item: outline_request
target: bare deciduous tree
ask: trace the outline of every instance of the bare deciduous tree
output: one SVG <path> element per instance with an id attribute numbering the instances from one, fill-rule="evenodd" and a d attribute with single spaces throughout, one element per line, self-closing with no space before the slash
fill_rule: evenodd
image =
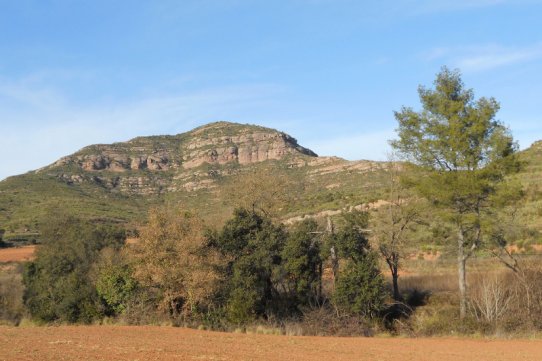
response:
<path id="1" fill-rule="evenodd" d="M 399 301 L 402 299 L 399 288 L 398 282 L 400 265 L 405 255 L 406 248 L 415 226 L 421 222 L 420 216 L 421 212 L 422 202 L 413 195 L 401 181 L 401 176 L 406 170 L 404 165 L 395 161 L 391 156 L 390 161 L 386 168 L 387 172 L 386 185 L 385 183 L 386 195 L 384 201 L 374 212 L 371 218 L 371 225 L 373 238 L 390 271 L 392 277 L 393 293 L 394 300 Z"/>

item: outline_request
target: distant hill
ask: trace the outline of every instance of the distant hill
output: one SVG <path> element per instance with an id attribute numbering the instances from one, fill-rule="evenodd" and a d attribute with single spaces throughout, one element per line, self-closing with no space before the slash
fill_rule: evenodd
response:
<path id="1" fill-rule="evenodd" d="M 120 222 L 132 226 L 142 221 L 151 207 L 163 204 L 179 205 L 196 211 L 210 223 L 219 224 L 229 217 L 234 207 L 244 200 L 260 197 L 263 203 L 277 203 L 276 216 L 284 221 L 301 219 L 307 215 L 332 215 L 382 198 L 382 180 L 388 167 L 386 162 L 364 161 L 349 161 L 336 157 L 319 157 L 312 151 L 299 145 L 293 137 L 277 130 L 258 126 L 218 121 L 178 135 L 138 137 L 128 141 L 111 144 L 90 145 L 47 166 L 0 182 L 0 228 L 6 229 L 9 235 L 27 235 L 34 239 L 41 221 L 53 212 L 62 211 L 98 221 Z M 518 221 L 527 225 L 537 238 L 542 229 L 542 140 L 518 154 L 525 165 L 521 172 L 515 176 L 523 186 L 526 196 L 519 206 Z"/>
<path id="2" fill-rule="evenodd" d="M 92 145 L 38 170 L 8 178 L 0 183 L 0 226 L 15 234 L 33 232 L 39 229 L 39 224 L 49 213 L 60 210 L 90 219 L 132 223 L 142 221 L 150 207 L 166 203 L 179 204 L 197 211 L 210 222 L 220 222 L 228 217 L 238 200 L 251 195 L 246 192 L 264 192 L 266 187 L 281 187 L 281 192 L 289 198 L 277 210 L 278 216 L 284 219 L 330 210 L 340 210 L 376 200 L 380 197 L 380 181 L 387 163 L 368 161 L 349 161 L 336 157 L 319 157 L 312 151 L 299 145 L 294 138 L 280 131 L 259 126 L 222 122 L 217 122 L 200 127 L 184 134 L 140 137 L 121 143 Z"/>
<path id="3" fill-rule="evenodd" d="M 519 206 L 518 219 L 522 223 L 527 225 L 532 229 L 539 232 L 538 237 L 541 242 L 540 234 L 542 234 L 542 141 L 537 141 L 527 149 L 519 153 L 520 158 L 523 162 L 523 168 L 520 173 L 516 176 L 522 184 L 525 194 L 525 198 Z"/>

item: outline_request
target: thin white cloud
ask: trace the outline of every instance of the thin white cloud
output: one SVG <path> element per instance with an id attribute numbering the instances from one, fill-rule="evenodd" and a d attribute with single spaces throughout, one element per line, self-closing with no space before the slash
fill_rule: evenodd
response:
<path id="1" fill-rule="evenodd" d="M 457 68 L 464 72 L 479 72 L 491 70 L 502 67 L 520 64 L 537 60 L 542 58 L 542 43 L 532 45 L 523 47 L 508 47 L 494 44 L 486 45 L 462 47 L 439 47 L 432 49 L 421 56 L 423 60 L 432 62 L 437 61 L 441 63 L 450 64 L 452 67 Z"/>
<path id="2" fill-rule="evenodd" d="M 375 160 L 386 160 L 390 149 L 389 147 L 383 149 L 383 145 L 387 145 L 389 140 L 395 138 L 395 133 L 393 129 L 378 131 L 356 134 L 345 137 L 339 137 L 322 140 L 317 140 L 309 141 L 303 144 L 321 156 L 338 156 L 350 160 L 358 160 L 362 159 Z"/>
<path id="3" fill-rule="evenodd" d="M 220 120 L 241 120 L 247 111 L 269 107 L 269 101 L 280 89 L 272 85 L 244 85 L 201 90 L 197 92 L 152 97 L 96 106 L 83 106 L 71 103 L 59 93 L 46 88 L 29 88 L 23 83 L 5 83 L 0 83 L 0 120 L 4 139 L 0 143 L 0 153 L 13 155 L 3 159 L 3 165 L 0 169 L 0 180 L 6 177 L 42 167 L 89 144 L 124 141 L 137 136 L 168 133 L 173 134 L 183 132 L 203 123 Z"/>

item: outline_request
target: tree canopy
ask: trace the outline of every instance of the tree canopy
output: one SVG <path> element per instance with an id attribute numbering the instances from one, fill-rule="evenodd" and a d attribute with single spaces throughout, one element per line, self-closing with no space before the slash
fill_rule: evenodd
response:
<path id="1" fill-rule="evenodd" d="M 415 111 L 407 106 L 394 114 L 398 122 L 398 140 L 392 141 L 392 146 L 406 159 L 418 165 L 425 174 L 420 175 L 417 186 L 418 190 L 440 208 L 447 210 L 446 214 L 447 220 L 454 224 L 457 231 L 457 245 L 459 280 L 461 299 L 461 318 L 466 314 L 466 287 L 465 262 L 479 246 L 483 238 L 483 214 L 490 209 L 493 198 L 505 180 L 506 175 L 518 169 L 519 163 L 514 155 L 517 146 L 506 126 L 495 118 L 500 104 L 493 98 L 480 98 L 476 100 L 472 89 L 465 88 L 459 71 L 444 67 L 436 77 L 433 89 L 420 86 L 418 90 L 422 111 Z"/>

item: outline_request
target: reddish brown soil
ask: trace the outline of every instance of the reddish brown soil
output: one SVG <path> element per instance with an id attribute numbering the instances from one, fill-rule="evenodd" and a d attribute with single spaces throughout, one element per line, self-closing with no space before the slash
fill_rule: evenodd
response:
<path id="1" fill-rule="evenodd" d="M 9 248 L 0 248 L 0 263 L 7 262 L 19 262 L 28 261 L 33 259 L 36 246 L 32 245 L 28 246 Z"/>
<path id="2" fill-rule="evenodd" d="M 446 361 L 513 361 L 517 360 L 528 361 L 542 360 L 542 340 L 483 340 L 461 339 L 353 338 L 278 336 L 256 335 L 210 332 L 168 327 L 98 326 L 63 326 L 26 328 L 0 327 L 0 360 L 221 360 L 301 360 L 327 360 L 387 361 L 408 360 L 427 361 L 431 360 Z"/>

